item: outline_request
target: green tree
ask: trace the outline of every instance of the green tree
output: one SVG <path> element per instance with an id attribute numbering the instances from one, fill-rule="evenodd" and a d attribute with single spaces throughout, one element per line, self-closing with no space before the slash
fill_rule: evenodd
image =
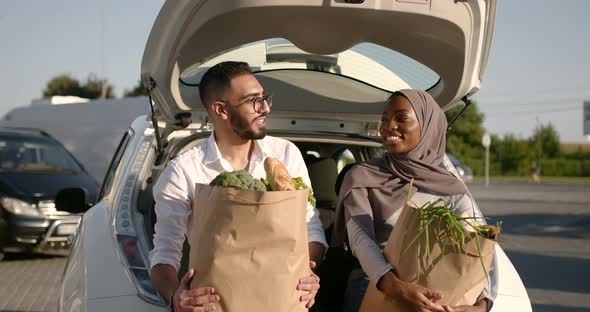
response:
<path id="1" fill-rule="evenodd" d="M 471 168 L 476 175 L 483 174 L 484 166 L 484 149 L 481 143 L 481 139 L 484 133 L 483 123 L 484 115 L 478 110 L 477 103 L 473 102 L 458 118 L 447 133 L 447 151 L 455 156 Z M 448 121 L 451 122 L 463 108 L 463 106 L 457 106 L 445 112 Z"/>
<path id="2" fill-rule="evenodd" d="M 81 97 L 92 99 L 107 98 L 114 98 L 113 86 L 109 84 L 105 79 L 100 79 L 94 75 L 91 74 L 87 79 L 86 84 L 82 88 Z"/>
<path id="3" fill-rule="evenodd" d="M 458 138 L 466 144 L 472 147 L 481 148 L 481 138 L 485 132 L 483 125 L 484 115 L 478 109 L 477 103 L 473 102 L 459 117 L 451 127 L 447 134 L 447 138 Z M 460 106 L 456 106 L 445 113 L 449 122 L 464 108 Z M 452 146 L 448 146 L 448 150 L 452 153 L 459 148 L 458 147 Z"/>
<path id="4" fill-rule="evenodd" d="M 534 146 L 537 162 L 544 158 L 554 158 L 559 156 L 560 150 L 560 142 L 559 135 L 552 124 L 548 123 L 547 125 L 540 125 L 536 127 L 530 140 L 531 145 Z"/>
<path id="5" fill-rule="evenodd" d="M 133 89 L 129 90 L 125 90 L 124 95 L 125 97 L 129 97 L 146 96 L 148 95 L 146 90 L 141 80 L 139 80 L 135 87 Z"/>
<path id="6" fill-rule="evenodd" d="M 110 98 L 114 97 L 113 88 L 105 79 L 99 79 L 94 75 L 89 75 L 85 84 L 81 85 L 79 81 L 67 74 L 63 74 L 53 78 L 49 81 L 46 87 L 43 91 L 43 96 L 48 97 L 58 95 L 69 95 L 92 99 L 105 98 Z"/>
<path id="7" fill-rule="evenodd" d="M 498 141 L 491 153 L 494 157 L 494 161 L 499 160 L 500 164 L 500 173 L 506 175 L 529 175 L 531 165 L 535 158 L 533 148 L 528 139 L 522 139 L 518 138 L 512 134 L 506 134 L 503 139 Z"/>
<path id="8" fill-rule="evenodd" d="M 80 83 L 77 80 L 66 74 L 65 74 L 52 78 L 48 83 L 46 87 L 43 91 L 43 96 L 46 97 L 60 95 L 74 95 L 79 96 L 81 89 Z"/>

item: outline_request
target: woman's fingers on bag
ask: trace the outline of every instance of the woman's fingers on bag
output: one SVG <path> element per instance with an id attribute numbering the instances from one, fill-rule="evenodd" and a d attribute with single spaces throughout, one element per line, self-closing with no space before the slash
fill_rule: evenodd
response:
<path id="1" fill-rule="evenodd" d="M 426 311 L 437 312 L 446 312 L 442 305 L 437 304 L 433 302 L 428 298 L 422 294 L 420 295 L 419 295 L 415 304 L 420 311 L 422 310 Z"/>
<path id="2" fill-rule="evenodd" d="M 433 301 L 437 301 L 441 299 L 442 299 L 442 295 L 438 292 L 431 290 L 427 288 L 424 288 L 424 293 L 426 297 Z"/>
<path id="3" fill-rule="evenodd" d="M 441 295 L 426 288 L 418 285 L 412 284 L 407 285 L 413 289 L 413 293 L 408 299 L 417 309 L 419 311 L 427 311 L 442 312 L 446 312 L 442 305 L 435 303 L 431 297 L 437 297 L 439 300 Z"/>
<path id="4" fill-rule="evenodd" d="M 441 305 L 437 304 L 434 303 L 429 300 L 427 300 L 423 302 L 425 310 L 427 311 L 442 312 L 446 312 L 446 311 Z"/>

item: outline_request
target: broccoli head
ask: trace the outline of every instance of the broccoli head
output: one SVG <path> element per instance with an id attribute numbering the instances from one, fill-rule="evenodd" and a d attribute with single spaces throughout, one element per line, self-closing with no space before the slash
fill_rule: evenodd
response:
<path id="1" fill-rule="evenodd" d="M 214 186 L 218 186 L 236 188 L 242 190 L 247 190 L 266 191 L 266 187 L 264 183 L 260 180 L 254 178 L 248 171 L 244 170 L 237 170 L 239 171 L 227 172 L 227 171 L 220 174 L 211 181 L 209 185 Z"/>

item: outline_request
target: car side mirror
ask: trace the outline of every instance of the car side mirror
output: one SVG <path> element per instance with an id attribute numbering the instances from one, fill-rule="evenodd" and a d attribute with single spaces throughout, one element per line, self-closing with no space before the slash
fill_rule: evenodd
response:
<path id="1" fill-rule="evenodd" d="M 68 212 L 74 214 L 78 214 L 86 212 L 90 206 L 87 202 L 87 191 L 81 188 L 68 188 L 60 191 L 56 194 L 55 205 L 57 210 L 62 211 Z"/>

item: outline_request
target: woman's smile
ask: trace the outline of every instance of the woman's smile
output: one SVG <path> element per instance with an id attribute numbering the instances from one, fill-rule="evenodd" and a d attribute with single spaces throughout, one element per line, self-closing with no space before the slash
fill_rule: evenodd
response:
<path id="1" fill-rule="evenodd" d="M 384 143 L 387 145 L 391 145 L 396 144 L 400 142 L 401 139 L 402 141 L 402 136 L 400 135 L 391 134 L 393 135 L 389 135 L 384 138 Z"/>
<path id="2" fill-rule="evenodd" d="M 418 144 L 420 140 L 420 126 L 415 112 L 410 102 L 402 95 L 397 95 L 392 97 L 385 107 L 383 112 L 380 133 L 383 139 L 384 148 L 391 154 L 400 154 L 407 153 L 414 149 Z"/>

